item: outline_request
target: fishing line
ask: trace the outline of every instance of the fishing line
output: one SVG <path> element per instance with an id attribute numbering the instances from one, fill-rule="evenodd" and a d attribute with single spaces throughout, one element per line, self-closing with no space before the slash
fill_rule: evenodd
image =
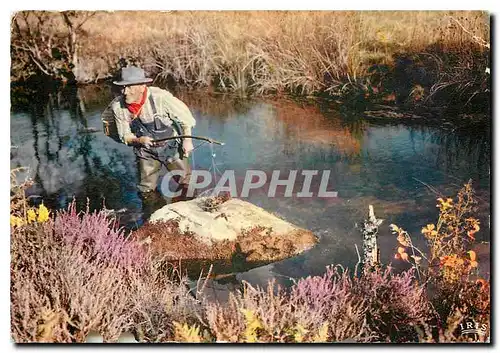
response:
<path id="1" fill-rule="evenodd" d="M 195 169 L 196 165 L 195 156 L 194 151 L 208 143 L 210 147 L 211 161 L 210 166 L 208 172 L 212 174 L 213 188 L 207 190 L 201 194 L 196 197 L 200 197 L 204 194 L 210 191 L 213 191 L 218 182 L 218 176 L 222 175 L 222 173 L 218 167 L 216 161 L 216 155 L 213 145 L 216 144 L 223 146 L 225 145 L 224 143 L 216 140 L 204 137 L 193 136 L 189 135 L 180 135 L 174 137 L 166 138 L 153 141 L 156 142 L 165 141 L 182 137 L 188 138 L 192 138 L 203 141 L 198 145 L 194 147 L 191 153 L 191 161 L 192 169 Z"/>
<path id="2" fill-rule="evenodd" d="M 211 161 L 211 166 L 209 170 L 210 171 L 212 171 L 212 178 L 214 185 L 214 190 L 216 186 L 218 181 L 217 178 L 217 174 L 221 175 L 220 171 L 217 167 L 217 166 L 215 162 L 216 154 L 213 147 L 213 143 L 210 143 Z"/>

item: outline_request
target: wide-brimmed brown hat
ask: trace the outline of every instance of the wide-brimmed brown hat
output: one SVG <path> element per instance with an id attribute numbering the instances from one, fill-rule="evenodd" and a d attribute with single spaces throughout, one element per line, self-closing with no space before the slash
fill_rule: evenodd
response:
<path id="1" fill-rule="evenodd" d="M 121 69 L 121 81 L 113 81 L 113 84 L 121 86 L 133 85 L 149 83 L 154 80 L 150 78 L 147 78 L 143 69 L 133 66 L 125 67 Z"/>

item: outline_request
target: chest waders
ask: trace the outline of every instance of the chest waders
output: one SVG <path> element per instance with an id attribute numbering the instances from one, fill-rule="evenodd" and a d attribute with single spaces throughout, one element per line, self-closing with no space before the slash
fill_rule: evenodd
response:
<path id="1" fill-rule="evenodd" d="M 162 166 L 165 165 L 168 171 L 180 170 L 184 172 L 184 176 L 174 176 L 174 179 L 179 185 L 176 191 L 182 190 L 182 196 L 178 199 L 186 199 L 185 194 L 186 194 L 191 174 L 191 169 L 188 162 L 188 159 L 183 157 L 182 140 L 179 138 L 157 143 L 150 147 L 140 146 L 134 146 L 134 152 L 137 158 L 140 180 L 138 187 L 141 194 L 149 193 L 156 190 Z M 170 119 L 168 125 L 163 122 L 157 112 L 153 97 L 150 95 L 149 100 L 153 113 L 153 122 L 148 123 L 144 123 L 138 118 L 133 119 L 130 125 L 132 132 L 138 137 L 146 136 L 150 137 L 154 140 L 159 140 L 177 135 L 181 135 L 181 129 L 177 122 Z"/>

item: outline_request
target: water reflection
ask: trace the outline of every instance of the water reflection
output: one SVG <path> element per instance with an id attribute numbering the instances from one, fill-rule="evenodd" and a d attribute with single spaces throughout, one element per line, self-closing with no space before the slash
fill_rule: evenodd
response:
<path id="1" fill-rule="evenodd" d="M 74 196 L 80 209 L 89 206 L 91 210 L 101 208 L 104 201 L 109 208 L 119 207 L 125 204 L 136 204 L 140 201 L 127 197 L 135 184 L 135 160 L 118 144 L 109 143 L 98 133 L 89 133 L 89 128 L 101 129 L 98 117 L 102 108 L 86 109 L 85 101 L 81 98 L 79 89 L 71 88 L 64 91 L 36 96 L 32 105 L 26 107 L 26 111 L 16 111 L 12 112 L 11 127 L 12 144 L 18 146 L 11 162 L 11 166 L 28 166 L 30 171 L 18 176 L 22 178 L 29 176 L 34 179 L 35 184 L 28 194 L 39 195 L 47 205 L 53 208 L 65 208 Z"/>
<path id="2" fill-rule="evenodd" d="M 283 197 L 278 188 L 278 198 L 268 198 L 265 193 L 250 194 L 249 201 L 281 216 L 299 226 L 310 229 L 320 237 L 320 244 L 303 255 L 251 271 L 241 276 L 265 283 L 265 276 L 292 277 L 323 273 L 325 265 L 333 263 L 354 265 L 357 260 L 355 245 L 361 246 L 361 237 L 354 224 L 364 219 L 369 205 L 374 205 L 377 216 L 385 219 L 381 232 L 382 261 L 390 263 L 395 245 L 387 226 L 391 223 L 399 224 L 413 234 L 418 245 L 424 241 L 418 232 L 422 226 L 435 220 L 435 195 L 426 184 L 446 195 L 452 195 L 471 177 L 480 199 L 481 224 L 486 225 L 489 212 L 490 187 L 489 174 L 491 151 L 489 126 L 475 126 L 457 129 L 445 126 L 405 125 L 398 123 L 376 123 L 339 113 L 339 109 L 326 109 L 319 105 L 301 105 L 285 100 L 246 100 L 224 96 L 214 97 L 197 93 L 180 96 L 192 110 L 197 120 L 196 135 L 211 137 L 226 142 L 224 147 L 216 146 L 213 151 L 219 171 L 234 170 L 239 181 L 248 169 L 260 169 L 270 175 L 273 170 L 331 170 L 329 185 L 340 197 L 331 199 Z M 65 207 L 75 196 L 80 208 L 98 209 L 105 203 L 108 208 L 129 210 L 124 218 L 130 223 L 140 225 L 140 204 L 135 187 L 137 180 L 135 158 L 130 147 L 115 142 L 96 130 L 101 130 L 100 113 L 112 97 L 108 87 L 96 86 L 62 91 L 36 96 L 18 105 L 14 104 L 11 116 L 11 144 L 19 147 L 12 151 L 11 167 L 28 166 L 36 183 L 29 193 L 41 196 L 45 203 L 54 208 Z M 212 151 L 204 145 L 196 150 L 192 162 L 197 168 L 209 169 L 212 164 Z M 478 236 L 479 240 L 489 240 L 489 229 L 485 225 Z M 318 179 L 313 181 L 312 189 L 318 188 Z"/>
<path id="3" fill-rule="evenodd" d="M 274 109 L 273 119 L 270 121 L 269 131 L 274 132 L 280 126 L 284 126 L 284 140 L 287 145 L 285 149 L 289 154 L 293 154 L 297 149 L 296 144 L 299 143 L 302 148 L 327 148 L 332 149 L 344 156 L 349 157 L 359 155 L 361 147 L 362 134 L 353 135 L 351 129 L 342 125 L 342 122 L 338 115 L 335 119 L 329 119 L 322 113 L 317 105 L 300 105 L 292 101 L 282 100 L 280 101 L 268 101 Z"/>

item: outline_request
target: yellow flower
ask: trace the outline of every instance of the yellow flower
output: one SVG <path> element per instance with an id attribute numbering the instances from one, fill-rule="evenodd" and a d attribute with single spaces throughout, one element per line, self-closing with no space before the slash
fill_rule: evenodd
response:
<path id="1" fill-rule="evenodd" d="M 421 232 L 425 235 L 432 238 L 433 237 L 434 237 L 438 234 L 436 230 L 435 229 L 435 225 L 433 224 L 428 224 L 426 227 L 422 228 Z"/>
<path id="2" fill-rule="evenodd" d="M 424 228 L 422 229 L 422 233 L 424 233 L 424 230 L 429 231 L 431 231 L 435 229 L 435 225 L 433 224 L 429 224 Z"/>
<path id="3" fill-rule="evenodd" d="M 245 309 L 241 309 L 241 312 L 244 314 L 246 327 L 244 334 L 244 338 L 245 342 L 252 343 L 258 342 L 258 329 L 262 329 L 262 325 L 257 315 L 251 310 Z"/>
<path id="4" fill-rule="evenodd" d="M 391 224 L 390 227 L 392 231 L 392 232 L 396 232 L 398 233 L 400 232 L 400 228 L 396 225 L 395 224 Z"/>
<path id="5" fill-rule="evenodd" d="M 450 198 L 446 198 L 448 199 L 445 201 L 441 198 L 438 198 L 437 201 L 441 204 L 435 205 L 438 207 L 443 211 L 447 210 L 447 209 L 452 207 L 452 202 L 454 201 Z"/>
<path id="6" fill-rule="evenodd" d="M 50 212 L 42 203 L 39 207 L 38 212 L 38 222 L 41 223 L 46 222 L 49 218 Z"/>
<path id="7" fill-rule="evenodd" d="M 476 254 L 476 252 L 472 250 L 468 251 L 468 253 L 470 257 L 471 261 L 475 261 L 477 257 Z"/>
<path id="8" fill-rule="evenodd" d="M 18 227 L 22 225 L 24 223 L 22 218 L 16 216 L 10 215 L 10 225 L 14 227 Z"/>
<path id="9" fill-rule="evenodd" d="M 35 221 L 36 221 L 37 216 L 35 210 L 31 209 L 30 208 L 27 212 L 27 223 L 29 224 Z"/>

